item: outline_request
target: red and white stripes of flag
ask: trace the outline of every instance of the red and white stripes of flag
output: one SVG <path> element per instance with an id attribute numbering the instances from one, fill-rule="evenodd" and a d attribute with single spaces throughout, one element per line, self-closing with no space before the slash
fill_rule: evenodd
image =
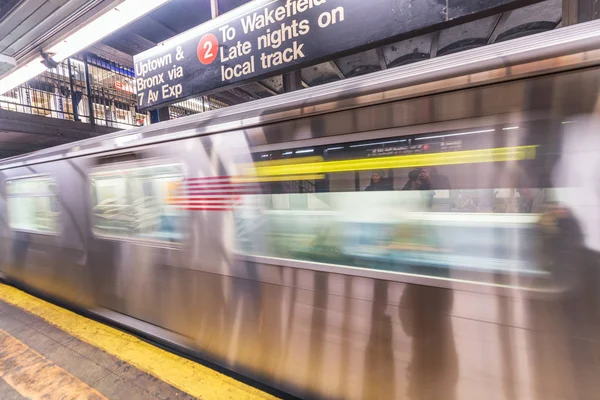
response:
<path id="1" fill-rule="evenodd" d="M 195 211 L 231 211 L 236 204 L 240 204 L 243 195 L 256 194 L 261 194 L 260 186 L 254 182 L 245 182 L 236 180 L 230 176 L 219 176 L 217 177 L 188 178 L 181 182 L 178 182 L 169 188 L 170 196 L 168 199 L 169 204 L 183 209 Z"/>

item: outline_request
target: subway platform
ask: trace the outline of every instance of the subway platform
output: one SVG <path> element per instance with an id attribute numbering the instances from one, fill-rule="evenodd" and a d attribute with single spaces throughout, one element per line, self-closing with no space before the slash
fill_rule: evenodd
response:
<path id="1" fill-rule="evenodd" d="M 195 362 L 154 346 L 134 336 L 82 316 L 32 296 L 11 286 L 0 284 L 0 399 L 7 400 L 34 399 L 70 399 L 119 400 L 230 399 L 271 399 L 275 397 Z"/>

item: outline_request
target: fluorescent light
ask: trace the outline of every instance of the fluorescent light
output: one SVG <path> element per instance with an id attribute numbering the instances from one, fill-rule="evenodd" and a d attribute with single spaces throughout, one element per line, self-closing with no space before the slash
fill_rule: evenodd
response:
<path id="1" fill-rule="evenodd" d="M 294 153 L 291 151 L 286 152 L 282 153 L 282 155 L 290 155 Z"/>
<path id="2" fill-rule="evenodd" d="M 261 158 L 267 158 L 270 156 L 268 154 L 265 154 L 261 155 Z"/>
<path id="3" fill-rule="evenodd" d="M 480 133 L 493 132 L 496 130 L 494 129 L 488 129 L 486 130 L 481 130 L 475 131 L 465 132 L 450 134 L 440 135 L 417 138 L 414 140 L 424 140 L 428 139 L 439 138 L 455 136 L 467 135 Z"/>
<path id="4" fill-rule="evenodd" d="M 561 124 L 569 124 L 574 122 L 576 121 L 562 121 Z"/>
<path id="5" fill-rule="evenodd" d="M 170 0 L 127 0 L 125 1 L 85 26 L 59 43 L 47 50 L 48 53 L 55 54 L 53 58 L 57 63 L 76 53 L 84 49 L 128 24 L 158 7 Z"/>
<path id="6" fill-rule="evenodd" d="M 324 151 L 339 150 L 345 148 L 342 146 L 338 146 L 340 147 L 334 147 L 328 148 Z"/>
<path id="7" fill-rule="evenodd" d="M 296 154 L 309 153 L 315 152 L 314 151 L 314 149 L 307 149 L 303 150 L 300 150 L 296 151 Z"/>
<path id="8" fill-rule="evenodd" d="M 15 66 L 16 64 L 16 60 L 12 57 L 2 54 L 0 54 L 0 63 L 6 63 L 10 65 Z"/>
<path id="9" fill-rule="evenodd" d="M 380 142 L 373 142 L 364 144 L 352 145 L 349 147 L 362 147 L 367 146 L 384 144 L 395 143 L 406 141 L 406 140 L 402 139 L 404 140 L 399 140 Z"/>
<path id="10" fill-rule="evenodd" d="M 78 52 L 83 50 L 135 20 L 171 0 L 127 0 L 117 6 L 75 32 L 62 41 L 43 51 L 52 55 L 52 59 L 58 63 Z M 40 56 L 10 74 L 0 81 L 0 94 L 5 93 L 11 89 L 33 78 L 46 70 Z"/>
<path id="11" fill-rule="evenodd" d="M 14 88 L 19 85 L 33 78 L 46 70 L 46 67 L 42 63 L 42 57 L 37 57 L 37 58 L 0 80 L 0 94 L 3 94 Z"/>
<path id="12" fill-rule="evenodd" d="M 519 126 L 511 126 L 509 127 L 505 127 L 501 129 L 505 131 L 510 130 L 514 130 L 519 129 Z"/>

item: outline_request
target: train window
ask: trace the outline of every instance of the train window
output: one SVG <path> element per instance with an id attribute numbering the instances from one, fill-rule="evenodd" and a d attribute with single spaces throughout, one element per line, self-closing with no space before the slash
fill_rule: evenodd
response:
<path id="1" fill-rule="evenodd" d="M 547 194 L 540 177 L 545 149 L 520 127 L 490 127 L 454 132 L 444 132 L 298 149 L 289 149 L 253 154 L 253 165 L 240 169 L 246 180 L 254 180 L 262 186 L 261 204 L 254 196 L 245 196 L 244 205 L 235 211 L 239 250 L 245 254 L 316 262 L 467 280 L 512 279 L 511 275 L 544 276 L 546 272 L 536 262 L 536 228 Z"/>
<path id="2" fill-rule="evenodd" d="M 6 185 L 9 226 L 13 229 L 50 234 L 58 232 L 58 220 L 59 216 L 58 201 L 57 197 L 58 193 L 58 188 L 55 180 L 48 176 L 34 176 L 7 180 Z"/>
<path id="3" fill-rule="evenodd" d="M 123 237 L 135 239 L 146 239 L 170 242 L 181 242 L 184 236 L 186 215 L 184 210 L 172 204 L 170 200 L 180 183 L 184 180 L 183 167 L 179 164 L 144 165 L 136 164 L 122 165 L 99 168 L 90 175 L 93 206 L 93 223 L 95 233 L 99 235 Z"/>

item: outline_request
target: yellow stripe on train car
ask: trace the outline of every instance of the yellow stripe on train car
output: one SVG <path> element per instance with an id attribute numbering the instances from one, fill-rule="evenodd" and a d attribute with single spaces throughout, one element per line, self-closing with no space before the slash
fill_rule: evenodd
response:
<path id="1" fill-rule="evenodd" d="M 304 175 L 296 175 L 274 176 L 236 176 L 232 177 L 232 182 L 237 183 L 250 183 L 273 182 L 281 181 L 300 180 L 316 180 L 325 179 L 325 174 L 306 174 Z"/>
<path id="2" fill-rule="evenodd" d="M 291 177 L 315 175 L 338 172 L 407 168 L 460 164 L 515 161 L 535 159 L 537 145 L 470 150 L 451 152 L 395 156 L 335 161 L 317 161 L 278 165 L 272 164 L 256 163 L 243 169 L 245 175 L 272 180 L 276 177 Z"/>

